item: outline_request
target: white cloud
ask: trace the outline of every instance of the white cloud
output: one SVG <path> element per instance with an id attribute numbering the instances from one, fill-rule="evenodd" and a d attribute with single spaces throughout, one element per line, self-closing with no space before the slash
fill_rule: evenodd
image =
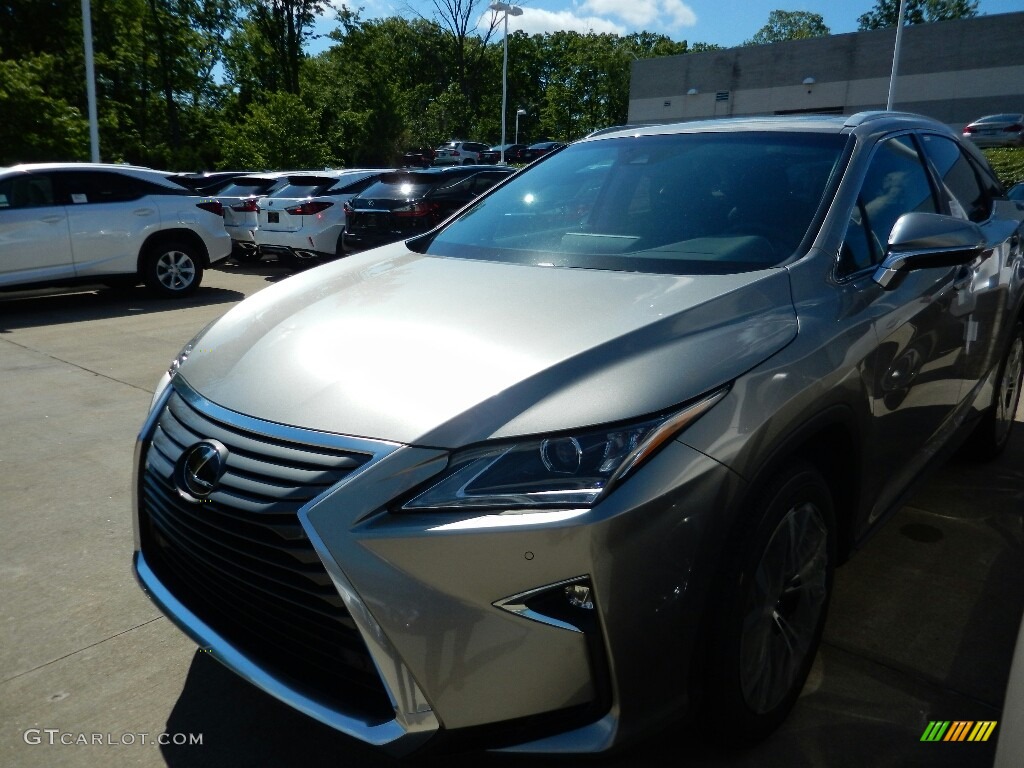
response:
<path id="1" fill-rule="evenodd" d="M 625 26 L 595 15 L 578 15 L 569 10 L 553 11 L 527 7 L 523 7 L 523 14 L 517 17 L 509 15 L 509 32 L 520 30 L 530 35 L 559 31 L 575 31 L 584 34 L 590 32 L 600 34 L 607 33 L 625 36 L 628 30 Z M 487 28 L 488 18 L 483 18 L 479 26 L 482 30 Z M 503 30 L 503 21 L 500 21 L 498 30 L 499 37 Z"/>
<path id="2" fill-rule="evenodd" d="M 652 29 L 658 21 L 657 27 L 667 26 L 673 28 L 696 25 L 697 18 L 693 9 L 682 0 L 583 0 L 580 6 L 583 10 L 605 17 L 611 16 L 620 18 L 628 24 L 632 30 Z"/>

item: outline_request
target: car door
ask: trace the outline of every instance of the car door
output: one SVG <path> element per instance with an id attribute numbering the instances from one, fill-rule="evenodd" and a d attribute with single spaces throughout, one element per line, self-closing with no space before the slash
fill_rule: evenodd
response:
<path id="1" fill-rule="evenodd" d="M 840 261 L 840 274 L 846 276 L 850 309 L 873 327 L 877 346 L 863 359 L 863 373 L 872 412 L 869 460 L 873 465 L 870 472 L 871 498 L 878 499 L 870 515 L 871 520 L 886 511 L 933 455 L 933 449 L 944 442 L 947 430 L 952 428 L 961 395 L 961 380 L 968 316 L 961 311 L 957 284 L 960 268 L 938 267 L 910 271 L 897 283 L 884 290 L 871 277 L 884 256 L 890 233 L 899 217 L 910 212 L 942 213 L 942 207 L 913 136 L 906 134 L 877 143 L 849 223 Z"/>
<path id="2" fill-rule="evenodd" d="M 17 173 L 0 180 L 0 285 L 12 285 L 74 276 L 74 270 L 66 210 L 55 195 L 52 176 L 47 173 Z"/>
<path id="3" fill-rule="evenodd" d="M 922 147 L 934 170 L 953 214 L 970 220 L 978 224 L 986 239 L 987 250 L 971 263 L 960 268 L 957 275 L 957 292 L 954 311 L 966 316 L 966 323 L 962 378 L 964 390 L 961 395 L 970 398 L 981 385 L 985 376 L 1002 358 L 1005 337 L 1003 320 L 1007 303 L 1012 298 L 1006 294 L 1011 281 L 1001 274 L 1012 268 L 1021 252 L 1021 212 L 1007 203 L 995 204 L 1000 190 L 985 168 L 977 162 L 953 139 L 935 134 L 922 134 L 921 139 Z M 999 215 L 1001 208 L 1012 215 Z"/>
<path id="4" fill-rule="evenodd" d="M 97 170 L 67 170 L 55 174 L 55 185 L 63 199 L 68 201 L 67 216 L 76 273 L 81 276 L 131 272 L 136 270 L 139 251 L 147 235 L 160 228 L 161 217 L 158 205 L 148 196 L 145 182 L 113 171 Z"/>

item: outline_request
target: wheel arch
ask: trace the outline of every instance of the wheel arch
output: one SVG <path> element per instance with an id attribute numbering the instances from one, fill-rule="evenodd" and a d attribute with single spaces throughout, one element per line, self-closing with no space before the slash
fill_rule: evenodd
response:
<path id="1" fill-rule="evenodd" d="M 777 443 L 749 484 L 747 498 L 755 498 L 776 473 L 795 460 L 802 460 L 811 464 L 822 474 L 832 493 L 837 528 L 836 539 L 839 562 L 845 561 L 851 553 L 856 536 L 858 513 L 861 505 L 863 460 L 862 445 L 855 415 L 851 408 L 841 405 L 834 405 L 807 420 Z"/>
<path id="2" fill-rule="evenodd" d="M 159 243 L 170 241 L 182 241 L 194 247 L 201 261 L 201 265 L 204 269 L 210 266 L 209 252 L 203 239 L 193 231 L 187 228 L 163 229 L 148 236 L 140 249 L 137 261 L 137 269 L 140 275 L 144 271 L 144 260 Z"/>

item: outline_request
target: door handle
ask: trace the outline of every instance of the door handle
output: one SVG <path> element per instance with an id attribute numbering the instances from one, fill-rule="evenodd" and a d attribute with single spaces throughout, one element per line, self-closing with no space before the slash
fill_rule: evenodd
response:
<path id="1" fill-rule="evenodd" d="M 52 224 L 56 224 L 64 221 L 64 216 L 55 215 L 53 216 L 48 216 L 41 219 L 44 223 Z"/>
<path id="2" fill-rule="evenodd" d="M 141 208 L 140 209 L 136 209 L 132 212 L 137 216 L 151 216 L 154 212 L 154 208 Z"/>

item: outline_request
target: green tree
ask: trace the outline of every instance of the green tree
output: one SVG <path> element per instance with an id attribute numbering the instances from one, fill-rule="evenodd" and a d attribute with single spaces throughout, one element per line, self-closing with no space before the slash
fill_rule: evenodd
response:
<path id="1" fill-rule="evenodd" d="M 977 16 L 978 0 L 907 0 L 904 19 L 904 24 L 908 26 L 917 24 Z M 875 5 L 872 9 L 858 17 L 859 30 L 867 30 L 896 26 L 899 16 L 900 0 L 876 0 Z"/>
<path id="2" fill-rule="evenodd" d="M 767 23 L 745 44 L 752 45 L 760 45 L 774 43 L 789 40 L 796 40 L 829 35 L 830 31 L 821 14 L 803 11 L 772 10 L 769 15 Z"/>
<path id="3" fill-rule="evenodd" d="M 299 73 L 304 55 L 304 47 L 313 33 L 313 25 L 317 15 L 325 10 L 329 0 L 244 0 L 249 23 L 262 38 L 267 49 L 273 53 L 272 67 L 281 78 L 277 89 L 297 94 L 300 88 Z"/>
<path id="4" fill-rule="evenodd" d="M 269 94 L 264 101 L 251 105 L 243 122 L 223 127 L 224 154 L 222 161 L 223 167 L 267 169 L 311 169 L 334 166 L 338 161 L 319 133 L 317 116 L 294 94 L 278 92 Z"/>
<path id="5" fill-rule="evenodd" d="M 40 54 L 16 60 L 0 59 L 0 113 L 6 116 L 0 123 L 0 167 L 24 162 L 88 160 L 89 155 L 88 122 L 77 108 L 61 97 L 51 95 L 49 86 L 56 63 L 54 57 L 48 54 Z"/>

